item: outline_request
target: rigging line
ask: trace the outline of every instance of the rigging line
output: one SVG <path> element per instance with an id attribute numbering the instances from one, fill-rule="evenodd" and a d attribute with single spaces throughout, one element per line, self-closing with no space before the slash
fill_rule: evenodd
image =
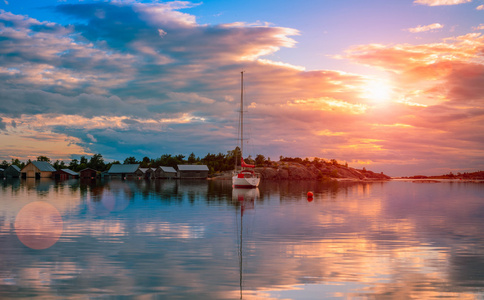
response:
<path id="1" fill-rule="evenodd" d="M 247 153 L 248 154 L 252 154 L 255 155 L 254 150 L 253 144 L 249 142 L 252 138 L 252 116 L 248 113 L 249 109 L 249 105 L 250 105 L 247 100 L 248 99 L 246 91 L 247 87 L 247 81 L 244 81 L 244 85 L 242 86 L 244 98 L 244 107 L 243 105 L 244 118 L 243 120 L 245 125 L 244 132 L 245 138 L 241 139 L 241 143 L 244 143 L 244 147 L 246 148 L 246 157 L 248 157 Z"/>

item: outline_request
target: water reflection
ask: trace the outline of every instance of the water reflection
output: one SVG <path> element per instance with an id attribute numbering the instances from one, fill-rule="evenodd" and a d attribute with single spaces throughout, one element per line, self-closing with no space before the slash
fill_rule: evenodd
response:
<path id="1" fill-rule="evenodd" d="M 482 298 L 484 294 L 484 218 L 484 185 L 475 183 L 450 183 L 428 184 L 405 182 L 372 183 L 262 182 L 258 189 L 244 190 L 233 189 L 228 181 L 179 181 L 175 180 L 135 181 L 82 181 L 22 180 L 1 181 L 0 190 L 0 298 L 22 297 L 81 298 L 110 296 L 215 299 L 247 299 L 386 298 Z M 19 234 L 17 223 L 23 208 L 33 203 L 42 203 L 54 208 L 61 216 L 39 220 L 62 221 L 62 231 L 50 247 L 26 246 Z M 50 242 L 45 229 L 31 231 L 38 241 Z M 314 192 L 313 201 L 307 202 L 307 191 Z"/>
<path id="2" fill-rule="evenodd" d="M 235 205 L 241 209 L 239 214 L 236 209 L 237 234 L 237 238 L 239 265 L 239 279 L 240 299 L 244 298 L 243 297 L 244 267 L 244 232 L 248 231 L 249 227 L 244 229 L 244 213 L 248 210 L 253 210 L 255 207 L 255 203 L 256 199 L 258 200 L 260 194 L 258 188 L 251 189 L 237 188 L 232 188 L 232 200 Z"/>

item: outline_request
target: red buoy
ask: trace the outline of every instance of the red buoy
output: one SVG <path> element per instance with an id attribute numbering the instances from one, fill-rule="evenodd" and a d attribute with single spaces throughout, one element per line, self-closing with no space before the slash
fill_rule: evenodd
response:
<path id="1" fill-rule="evenodd" d="M 307 194 L 308 199 L 309 198 L 312 198 L 314 196 L 313 192 L 309 191 Z"/>

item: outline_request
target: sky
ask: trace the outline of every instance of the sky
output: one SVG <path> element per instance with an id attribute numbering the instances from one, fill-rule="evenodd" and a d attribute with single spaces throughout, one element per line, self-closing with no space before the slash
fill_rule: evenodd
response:
<path id="1" fill-rule="evenodd" d="M 204 156 L 208 153 L 225 153 L 236 146 L 240 95 L 240 73 L 244 70 L 245 132 L 244 156 L 261 154 L 276 162 L 280 156 L 290 157 L 335 159 L 352 167 L 363 168 L 393 176 L 430 175 L 484 170 L 484 0 L 424 0 L 392 1 L 380 0 L 232 1 L 210 0 L 200 2 L 121 0 L 112 1 L 0 0 L 0 161 L 15 158 L 25 161 L 43 155 L 55 160 L 68 160 L 100 153 L 106 161 L 123 160 L 128 156 L 157 158 L 163 154 Z"/>

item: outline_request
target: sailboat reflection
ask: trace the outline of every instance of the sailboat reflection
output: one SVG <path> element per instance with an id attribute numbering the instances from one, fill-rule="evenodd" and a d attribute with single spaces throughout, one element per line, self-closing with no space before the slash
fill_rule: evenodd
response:
<path id="1" fill-rule="evenodd" d="M 247 210 L 253 210 L 255 207 L 255 202 L 259 197 L 259 188 L 251 189 L 237 188 L 233 188 L 232 193 L 232 201 L 235 202 L 237 208 L 236 211 L 237 228 L 238 246 L 239 269 L 240 279 L 239 283 L 240 293 L 240 299 L 244 298 L 243 297 L 243 222 L 244 212 Z M 237 216 L 239 209 L 240 207 L 240 224 Z"/>

